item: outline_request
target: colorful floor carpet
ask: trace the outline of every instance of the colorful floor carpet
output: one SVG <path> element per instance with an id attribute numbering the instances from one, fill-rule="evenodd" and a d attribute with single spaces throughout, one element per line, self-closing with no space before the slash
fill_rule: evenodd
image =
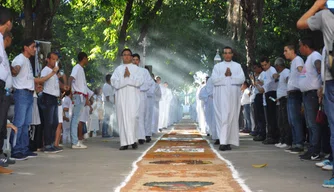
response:
<path id="1" fill-rule="evenodd" d="M 126 192 L 166 191 L 173 191 L 196 192 L 200 191 L 211 192 L 233 192 L 250 191 L 243 183 L 242 180 L 238 178 L 237 173 L 229 162 L 225 160 L 212 150 L 209 144 L 198 132 L 195 125 L 189 121 L 183 120 L 181 123 L 177 124 L 171 132 L 162 136 L 147 152 L 140 161 L 137 162 L 137 168 L 133 173 L 121 187 L 119 191 Z"/>

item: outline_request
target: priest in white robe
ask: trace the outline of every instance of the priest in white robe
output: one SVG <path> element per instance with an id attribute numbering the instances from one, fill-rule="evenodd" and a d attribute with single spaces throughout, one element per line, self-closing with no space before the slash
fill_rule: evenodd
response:
<path id="1" fill-rule="evenodd" d="M 230 144 L 237 146 L 239 146 L 239 124 L 238 122 L 240 110 L 240 97 L 241 93 L 240 89 L 241 85 L 245 80 L 245 76 L 240 64 L 232 61 L 233 54 L 233 50 L 229 47 L 225 47 L 223 54 L 224 61 L 217 64 L 214 67 L 212 75 L 212 81 L 214 86 L 213 93 L 213 98 L 217 132 L 220 141 L 220 145 L 219 149 L 223 151 L 227 150 L 231 150 Z"/>
<path id="2" fill-rule="evenodd" d="M 170 115 L 171 103 L 173 96 L 171 89 L 168 88 L 168 84 L 166 81 L 163 86 L 165 87 L 165 106 L 163 114 L 164 117 L 163 122 L 162 124 L 163 128 L 167 128 L 170 124 L 169 123 Z"/>
<path id="3" fill-rule="evenodd" d="M 153 133 L 157 133 L 159 130 L 158 124 L 159 122 L 159 103 L 161 99 L 162 94 L 161 91 L 159 84 L 157 82 L 160 77 L 157 77 L 156 80 L 154 91 L 153 98 L 154 104 L 152 118 L 152 124 L 151 128 Z"/>
<path id="4" fill-rule="evenodd" d="M 166 97 L 167 99 L 166 91 L 167 89 L 163 86 L 165 85 L 161 84 L 161 81 L 160 76 L 158 80 L 157 78 L 157 83 L 159 84 L 161 92 L 161 98 L 159 102 L 159 116 L 158 127 L 160 131 L 161 131 L 164 127 L 165 129 L 164 124 L 166 117 L 165 110 L 167 106 L 166 105 L 166 100 L 167 102 Z"/>
<path id="5" fill-rule="evenodd" d="M 207 133 L 211 134 L 212 139 L 215 140 L 215 144 L 219 145 L 219 139 L 217 133 L 215 119 L 214 113 L 213 98 L 213 88 L 212 79 L 208 77 L 206 85 L 202 88 L 200 92 L 199 97 L 204 103 L 204 109 L 206 125 L 207 126 L 206 129 Z"/>
<path id="6" fill-rule="evenodd" d="M 128 145 L 132 145 L 133 150 L 134 149 L 138 148 L 136 135 L 136 122 L 138 121 L 139 107 L 140 98 L 138 93 L 139 87 L 143 84 L 144 80 L 141 72 L 139 67 L 133 64 L 132 63 L 132 53 L 130 49 L 124 49 L 122 52 L 122 56 L 123 64 L 122 64 L 116 68 L 111 78 L 111 82 L 112 86 L 116 89 L 115 98 L 116 109 L 118 125 L 120 133 L 120 143 L 121 145 L 120 150 L 124 150 L 128 149 Z"/>
<path id="7" fill-rule="evenodd" d="M 198 88 L 196 92 L 196 102 L 197 106 L 196 107 L 198 123 L 198 127 L 199 131 L 203 134 L 206 134 L 206 125 L 205 118 L 204 107 L 204 103 L 200 98 L 199 96 L 201 89 L 205 86 L 204 81 Z"/>
<path id="8" fill-rule="evenodd" d="M 137 136 L 139 144 L 144 144 L 146 140 L 146 142 L 150 142 L 151 140 L 152 133 L 151 131 L 151 127 L 149 127 L 145 126 L 145 118 L 146 118 L 149 107 L 150 107 L 148 97 L 147 97 L 149 89 L 153 86 L 154 82 L 148 70 L 142 67 L 140 67 L 140 58 L 139 54 L 134 53 L 136 54 L 131 55 L 133 56 L 133 64 L 137 65 L 140 69 L 140 72 L 144 80 L 144 82 L 140 87 L 138 93 L 140 97 L 139 116 L 137 128 Z"/>

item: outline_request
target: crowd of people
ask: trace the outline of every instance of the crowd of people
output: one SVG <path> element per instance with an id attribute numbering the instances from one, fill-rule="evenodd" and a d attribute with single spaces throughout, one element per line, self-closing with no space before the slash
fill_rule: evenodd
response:
<path id="1" fill-rule="evenodd" d="M 315 46 L 315 39 L 311 36 L 305 36 L 299 40 L 299 57 L 297 46 L 292 43 L 287 43 L 283 49 L 285 59 L 281 57 L 276 58 L 272 66 L 268 57 L 264 56 L 252 64 L 252 68 L 249 72 L 249 77 L 247 82 L 239 64 L 232 61 L 233 48 L 225 47 L 223 54 L 224 61 L 215 65 L 211 77 L 199 87 L 196 106 L 191 113 L 192 118 L 198 122 L 200 130 L 204 133 L 211 134 L 212 138 L 222 151 L 231 150 L 230 144 L 239 146 L 239 136 L 238 131 L 254 136 L 253 140 L 267 145 L 272 144 L 292 154 L 298 154 L 301 160 L 323 161 L 315 163 L 324 170 L 333 171 L 334 129 L 334 118 L 333 114 L 334 108 L 333 98 L 334 82 L 332 70 L 334 30 L 334 15 L 332 10 L 326 8 L 326 0 L 317 0 L 314 4 L 297 22 L 297 28 L 304 29 L 319 30 L 323 32 L 324 46 L 320 51 Z M 334 173 L 332 178 L 324 181 L 323 187 L 334 187 Z M 288 60 L 290 69 L 285 68 Z M 238 121 L 241 115 L 243 116 L 239 125 Z M 305 62 L 301 56 L 305 57 Z"/>
<path id="2" fill-rule="evenodd" d="M 85 136 L 96 136 L 99 132 L 104 137 L 120 137 L 120 150 L 126 150 L 130 145 L 134 149 L 138 148 L 138 144 L 150 143 L 153 134 L 164 129 L 178 121 L 182 118 L 182 107 L 178 98 L 168 86 L 167 81 L 162 85 L 160 76 L 155 77 L 148 69 L 140 65 L 140 56 L 132 53 L 130 49 L 123 49 L 122 54 L 122 64 L 115 69 L 113 73 L 105 75 L 105 84 L 101 87 L 96 87 L 93 92 L 87 85 L 85 69 L 89 62 L 88 55 L 81 51 L 76 58 L 78 62 L 72 69 L 69 78 L 59 70 L 59 55 L 55 52 L 48 53 L 40 74 L 34 74 L 32 69 L 31 58 L 35 56 L 37 43 L 31 39 L 24 40 L 22 44 L 22 51 L 10 63 L 5 49 L 11 45 L 12 39 L 11 29 L 13 19 L 9 10 L 5 8 L 0 8 L 0 123 L 0 167 L 6 167 L 20 160 L 24 160 L 38 156 L 38 151 L 45 153 L 58 153 L 64 150 L 62 145 L 68 144 L 73 149 L 86 149 L 87 147 L 84 143 Z M 10 141 L 9 151 L 5 154 L 3 148 L 5 138 Z M 11 128 L 10 137 L 7 138 L 7 128 Z M 13 106 L 12 111 L 9 106 Z"/>

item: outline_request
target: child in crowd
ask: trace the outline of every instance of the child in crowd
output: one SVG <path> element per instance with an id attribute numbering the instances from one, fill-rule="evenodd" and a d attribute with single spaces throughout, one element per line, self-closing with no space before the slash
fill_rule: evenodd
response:
<path id="1" fill-rule="evenodd" d="M 243 114 L 245 125 L 245 126 L 243 130 L 241 130 L 241 132 L 246 133 L 250 133 L 251 131 L 251 125 L 250 102 L 250 97 L 251 93 L 249 88 L 249 84 L 246 80 L 242 85 L 241 90 L 242 91 L 241 104 L 243 107 Z"/>

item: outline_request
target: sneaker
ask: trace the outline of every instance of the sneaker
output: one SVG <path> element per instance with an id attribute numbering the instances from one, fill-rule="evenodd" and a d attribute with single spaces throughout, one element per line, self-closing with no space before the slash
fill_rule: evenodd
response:
<path id="1" fill-rule="evenodd" d="M 321 168 L 322 167 L 326 166 L 327 165 L 331 164 L 332 163 L 328 160 L 326 160 L 319 162 L 315 163 L 316 166 Z"/>
<path id="2" fill-rule="evenodd" d="M 11 157 L 12 159 L 18 161 L 26 160 L 29 158 L 21 153 L 16 153 L 18 154 L 13 154 Z"/>
<path id="3" fill-rule="evenodd" d="M 83 144 L 83 140 L 79 140 L 78 143 L 80 143 L 80 145 L 84 148 L 89 148 L 87 146 Z"/>
<path id="4" fill-rule="evenodd" d="M 37 153 L 31 152 L 33 151 L 29 151 L 25 154 L 24 155 L 28 157 L 26 158 L 33 158 L 37 157 Z"/>
<path id="5" fill-rule="evenodd" d="M 274 144 L 278 141 L 276 141 L 272 138 L 266 138 L 262 143 L 266 145 L 269 145 Z"/>
<path id="6" fill-rule="evenodd" d="M 284 143 L 280 146 L 278 147 L 282 149 L 289 147 L 290 147 L 290 146 Z"/>
<path id="7" fill-rule="evenodd" d="M 309 151 L 306 151 L 304 154 L 300 155 L 299 156 L 301 160 L 312 160 L 312 158 L 310 157 L 315 156 L 313 157 L 317 156 L 313 154 Z"/>
<path id="8" fill-rule="evenodd" d="M 333 169 L 333 164 L 330 162 L 331 163 L 322 167 L 322 170 L 328 171 L 332 171 Z"/>
<path id="9" fill-rule="evenodd" d="M 53 153 L 51 154 L 57 153 L 56 149 L 52 147 L 45 147 L 43 150 L 44 153 Z"/>
<path id="10" fill-rule="evenodd" d="M 257 136 L 259 134 L 257 132 L 253 131 L 252 131 L 248 134 L 252 136 Z"/>
<path id="11" fill-rule="evenodd" d="M 311 155 L 311 160 L 316 161 L 320 161 L 321 159 L 320 154 L 317 154 L 315 153 Z"/>
<path id="12" fill-rule="evenodd" d="M 85 149 L 88 147 L 84 145 L 79 142 L 75 145 L 72 145 L 72 149 Z"/>
<path id="13" fill-rule="evenodd" d="M 293 154 L 299 154 L 303 152 L 305 150 L 303 148 L 295 147 L 291 149 L 290 153 Z"/>
<path id="14" fill-rule="evenodd" d="M 63 148 L 59 146 L 54 146 L 52 147 L 56 150 L 54 151 L 61 152 L 63 151 Z"/>
<path id="15" fill-rule="evenodd" d="M 9 166 L 7 162 L 7 158 L 5 157 L 0 157 L 0 167 L 8 167 Z"/>
<path id="16" fill-rule="evenodd" d="M 275 147 L 281 148 L 279 147 L 283 144 L 281 143 L 277 143 L 276 142 Z"/>
<path id="17" fill-rule="evenodd" d="M 283 151 L 287 152 L 292 152 L 290 151 L 294 148 L 291 146 L 289 147 Z"/>
<path id="18" fill-rule="evenodd" d="M 328 180 L 324 180 L 323 185 L 322 186 L 326 188 L 334 188 L 334 177 L 332 177 L 332 178 Z"/>
<path id="19" fill-rule="evenodd" d="M 16 161 L 10 158 L 3 154 L 1 154 L 0 156 L 0 160 L 1 159 L 5 158 L 6 159 L 5 162 L 6 163 L 9 165 L 17 163 L 16 162 Z"/>
<path id="20" fill-rule="evenodd" d="M 257 137 L 256 135 L 253 139 L 253 141 L 264 141 L 265 139 L 265 137 L 258 135 Z"/>

